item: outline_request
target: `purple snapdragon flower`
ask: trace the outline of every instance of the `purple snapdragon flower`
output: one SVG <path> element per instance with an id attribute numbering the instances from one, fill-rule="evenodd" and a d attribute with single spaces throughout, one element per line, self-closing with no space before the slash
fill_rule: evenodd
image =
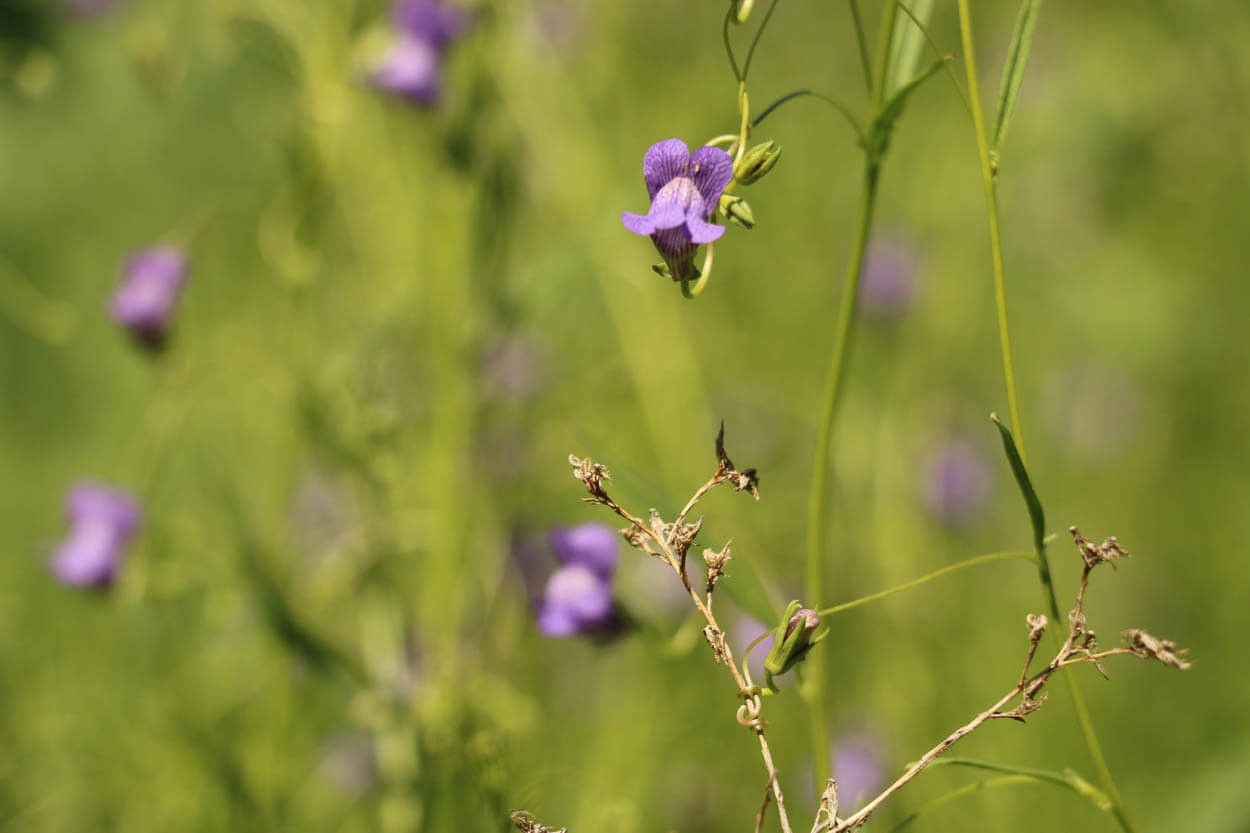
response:
<path id="1" fill-rule="evenodd" d="M 550 638 L 604 633 L 618 622 L 611 584 L 617 561 L 619 537 L 616 532 L 604 524 L 594 522 L 551 531 L 549 541 L 561 565 L 548 579 L 543 596 L 538 603 L 538 625 L 541 632 Z"/>
<path id="2" fill-rule="evenodd" d="M 646 216 L 623 211 L 622 222 L 629 231 L 642 236 L 650 236 L 675 281 L 689 281 L 698 276 L 693 257 L 699 245 L 714 242 L 724 233 L 725 227 L 708 222 L 717 208 L 724 190 L 733 178 L 733 163 L 728 153 L 718 148 L 704 145 L 691 153 L 684 142 L 675 138 L 653 144 L 644 155 L 643 174 L 651 206 Z"/>
<path id="3" fill-rule="evenodd" d="M 81 482 L 71 489 L 66 502 L 66 511 L 71 528 L 69 537 L 57 550 L 51 563 L 52 570 L 60 581 L 69 586 L 106 587 L 111 584 L 125 556 L 125 547 L 138 528 L 141 511 L 136 500 L 124 492 L 90 482 Z"/>
<path id="4" fill-rule="evenodd" d="M 184 253 L 174 247 L 157 247 L 136 252 L 125 262 L 123 283 L 112 297 L 110 309 L 113 318 L 127 329 L 136 340 L 146 346 L 156 348 L 162 346 L 171 324 L 175 306 L 188 275 L 188 262 Z"/>
<path id="5" fill-rule="evenodd" d="M 951 439 L 935 450 L 928 459 L 922 474 L 922 498 L 931 515 L 946 526 L 956 527 L 966 524 L 983 508 L 989 495 L 990 472 L 982 456 L 972 444 L 963 439 Z"/>
<path id="6" fill-rule="evenodd" d="M 372 80 L 377 87 L 426 107 L 436 106 L 442 94 L 442 61 L 450 45 L 467 31 L 471 21 L 468 11 L 444 3 L 440 0 L 397 0 L 392 11 L 392 20 L 399 36 L 373 69 Z"/>

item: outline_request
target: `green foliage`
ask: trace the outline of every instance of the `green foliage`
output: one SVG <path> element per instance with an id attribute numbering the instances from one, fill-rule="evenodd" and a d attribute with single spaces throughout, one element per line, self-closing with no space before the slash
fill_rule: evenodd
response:
<path id="1" fill-rule="evenodd" d="M 618 215 L 644 203 L 639 158 L 650 143 L 674 135 L 692 144 L 738 129 L 737 90 L 716 31 L 726 10 L 717 4 L 490 2 L 447 58 L 444 107 L 427 112 L 377 94 L 364 79 L 389 27 L 383 2 L 292 4 L 134 0 L 88 21 L 41 14 L 35 38 L 4 37 L 0 89 L 0 500 L 0 828 L 40 833 L 118 830 L 501 831 L 512 806 L 573 833 L 737 830 L 758 809 L 763 778 L 756 748 L 667 568 L 621 545 L 621 608 L 640 626 L 612 641 L 544 639 L 534 627 L 533 601 L 554 561 L 543 539 L 549 527 L 598 520 L 563 461 L 585 453 L 612 468 L 622 501 L 672 517 L 709 471 L 709 447 L 721 418 L 731 426 L 733 456 L 760 469 L 762 500 L 717 491 L 699 506 L 705 544 L 734 540 L 715 602 L 736 655 L 802 586 L 806 492 L 833 316 L 855 219 L 858 158 L 841 118 L 866 113 L 853 19 L 845 4 L 779 3 L 751 64 L 751 97 L 762 104 L 808 86 L 843 112 L 802 100 L 760 114 L 787 158 L 751 189 L 752 234 L 731 227 L 717 247 L 716 278 L 694 304 L 649 271 L 650 244 L 622 230 Z M 866 723 L 878 728 L 890 773 L 1014 679 L 1037 586 L 1023 563 L 948 570 L 973 555 L 1025 548 L 1017 485 L 1037 537 L 1046 533 L 1029 474 L 1046 485 L 1049 523 L 1120 537 L 1137 557 L 1103 584 L 1095 626 L 1108 644 L 1118 622 L 1154 627 L 1193 649 L 1197 669 L 1184 677 L 1126 663 L 1082 682 L 1126 802 L 1147 825 L 1241 833 L 1246 815 L 1241 631 L 1250 626 L 1241 529 L 1246 499 L 1243 237 L 1247 128 L 1235 103 L 1249 84 L 1246 9 L 1173 3 L 1052 9 L 1033 40 L 1037 4 L 1024 4 L 1007 58 L 992 147 L 1012 128 L 1012 171 L 999 196 L 1030 471 L 1000 424 L 1009 462 L 968 524 L 943 526 L 924 497 L 931 451 L 958 434 L 988 461 L 999 459 L 983 414 L 1003 406 L 975 149 L 957 96 L 943 80 L 917 85 L 942 66 L 901 11 L 891 43 L 889 162 L 880 184 L 878 238 L 903 237 L 916 255 L 916 295 L 898 318 L 864 319 L 847 371 L 833 447 L 831 522 L 823 541 L 826 609 L 937 573 L 943 578 L 844 611 L 820 645 L 834 739 Z M 110 593 L 76 593 L 53 582 L 45 561 L 64 533 L 63 495 L 82 476 L 126 486 L 143 500 L 146 521 Z M 136 351 L 106 314 L 126 253 L 161 240 L 186 246 L 193 268 L 165 356 Z M 978 791 L 911 824 L 910 830 L 1042 829 L 1111 823 L 1089 805 L 1031 788 Z M 1024 732 L 997 720 L 969 741 L 968 756 L 1092 776 L 1070 708 L 1057 691 Z M 800 819 L 812 754 L 800 697 L 769 698 L 769 734 Z M 952 767 L 917 780 L 873 821 L 885 830 L 968 780 Z M 978 16 L 979 54 L 1001 56 L 1015 12 L 990 6 Z M 959 49 L 951 10 L 914 3 L 942 55 Z M 1080 558 L 1054 546 L 1055 584 L 1066 601 Z M 735 34 L 746 45 L 768 10 L 761 5 Z"/>

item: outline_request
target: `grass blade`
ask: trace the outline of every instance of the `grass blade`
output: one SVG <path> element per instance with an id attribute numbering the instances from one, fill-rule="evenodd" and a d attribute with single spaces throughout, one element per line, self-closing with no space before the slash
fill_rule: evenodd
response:
<path id="1" fill-rule="evenodd" d="M 1045 526 L 1044 510 L 1034 488 L 1011 431 L 1001 423 L 995 414 L 991 414 L 991 419 L 998 428 L 1009 463 L 1027 506 L 1032 526 L 1035 546 L 1040 554 L 1044 546 Z"/>
<path id="2" fill-rule="evenodd" d="M 991 150 L 995 158 L 999 153 L 1015 109 L 1028 60 L 1036 22 L 1042 0 L 1023 0 L 1020 9 L 1005 63 L 1000 87 L 997 114 L 991 144 Z"/>

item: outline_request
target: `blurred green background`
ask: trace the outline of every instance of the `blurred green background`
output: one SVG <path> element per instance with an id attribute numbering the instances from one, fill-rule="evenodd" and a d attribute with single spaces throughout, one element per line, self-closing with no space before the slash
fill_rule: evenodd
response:
<path id="1" fill-rule="evenodd" d="M 787 103 L 756 132 L 784 145 L 782 163 L 747 193 L 759 225 L 726 233 L 708 291 L 693 303 L 650 271 L 651 244 L 622 230 L 619 212 L 646 210 L 639 160 L 652 142 L 675 135 L 693 145 L 736 128 L 736 90 L 720 44 L 721 3 L 524 0 L 490 3 L 448 57 L 442 106 L 426 111 L 372 90 L 365 76 L 388 27 L 382 2 L 124 2 L 90 18 L 5 0 L 0 107 L 0 705 L 0 827 L 17 831 L 164 830 L 501 830 L 512 806 L 576 833 L 749 830 L 765 780 L 752 738 L 732 720 L 736 702 L 658 564 L 624 551 L 616 588 L 637 627 L 611 643 L 543 638 L 532 621 L 551 526 L 610 519 L 583 505 L 565 461 L 570 452 L 608 464 L 625 505 L 672 514 L 713 470 L 712 441 L 722 418 L 734 461 L 760 469 L 763 501 L 717 492 L 704 502 L 704 546 L 732 541 L 737 568 L 748 561 L 783 601 L 800 593 L 807 482 L 840 283 L 852 235 L 861 156 L 837 114 L 813 98 Z M 1250 621 L 1245 541 L 1250 459 L 1246 273 L 1250 184 L 1250 11 L 1237 3 L 1046 4 L 999 178 L 1011 317 L 1030 462 L 1053 529 L 1117 536 L 1136 558 L 1094 579 L 1089 620 L 1108 646 L 1122 628 L 1142 627 L 1193 649 L 1188 674 L 1128 659 L 1078 673 L 1127 805 L 1142 830 L 1250 830 L 1250 677 L 1239 660 Z M 836 433 L 828 606 L 982 553 L 1029 546 L 1028 523 L 987 413 L 1005 410 L 975 135 L 948 79 L 939 74 L 909 104 L 884 167 L 878 237 L 903 242 L 915 263 L 915 290 L 902 314 L 862 322 Z M 1014 683 L 1024 648 L 1024 616 L 1043 607 L 1032 567 L 1005 561 L 837 616 L 828 640 L 831 740 L 870 736 L 886 771 L 895 772 Z M 750 84 L 756 107 L 798 86 L 834 94 L 863 112 L 862 86 L 847 5 L 782 2 L 757 54 Z M 64 531 L 63 494 L 87 476 L 139 494 L 146 522 L 117 585 L 105 595 L 58 586 L 45 563 Z M 154 359 L 135 349 L 106 311 L 127 253 L 163 240 L 185 246 L 193 265 L 168 351 Z M 1115 830 L 1113 820 L 1065 791 L 1032 786 L 987 791 L 918 819 L 913 830 Z M 1094 776 L 1061 685 L 1026 726 L 994 722 L 968 740 L 959 754 Z M 771 734 L 796 824 L 806 829 L 814 803 L 806 712 L 790 678 L 769 706 Z M 934 459 L 954 443 L 982 461 L 988 489 L 961 524 L 942 523 L 924 496 Z M 985 95 L 995 90 L 1015 11 L 1008 4 L 973 3 Z M 950 767 L 922 775 L 871 824 L 886 831 L 922 802 L 980 776 Z M 1063 600 L 1073 593 L 1080 561 L 1063 534 L 1051 548 Z M 937 3 L 932 30 L 945 51 L 958 51 L 954 7 Z"/>

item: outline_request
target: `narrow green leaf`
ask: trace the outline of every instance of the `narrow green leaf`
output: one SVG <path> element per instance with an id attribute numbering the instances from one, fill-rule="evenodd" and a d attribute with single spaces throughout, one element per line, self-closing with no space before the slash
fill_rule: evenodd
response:
<path id="1" fill-rule="evenodd" d="M 884 154 L 895 123 L 901 114 L 909 96 L 927 80 L 943 68 L 950 58 L 942 57 L 932 64 L 920 74 L 894 92 L 884 105 L 873 124 L 868 151 Z"/>
<path id="2" fill-rule="evenodd" d="M 715 593 L 725 595 L 764 626 L 770 627 L 780 619 L 780 608 L 773 600 L 752 564 L 745 559 L 735 558 L 728 567 L 726 576 L 717 583 Z"/>
<path id="3" fill-rule="evenodd" d="M 891 95 L 914 76 L 925 38 L 924 27 L 930 18 L 933 4 L 931 0 L 912 0 L 906 5 L 899 3 L 906 13 L 907 20 L 896 26 L 893 35 L 886 72 L 886 95 Z"/>
<path id="4" fill-rule="evenodd" d="M 997 157 L 1005 138 L 1018 98 L 1028 60 L 1038 13 L 1042 4 L 1041 0 L 1023 0 L 1020 7 L 1004 67 L 1000 87 L 996 120 L 991 145 L 991 153 Z"/>
<path id="5" fill-rule="evenodd" d="M 1030 479 L 1028 472 L 1020 455 L 1013 436 L 1008 428 L 1000 422 L 996 414 L 991 414 L 990 418 L 999 429 L 1006 455 L 1029 512 L 1036 550 L 1040 553 L 1044 545 L 1045 529 L 1045 520 L 1043 508 Z"/>

